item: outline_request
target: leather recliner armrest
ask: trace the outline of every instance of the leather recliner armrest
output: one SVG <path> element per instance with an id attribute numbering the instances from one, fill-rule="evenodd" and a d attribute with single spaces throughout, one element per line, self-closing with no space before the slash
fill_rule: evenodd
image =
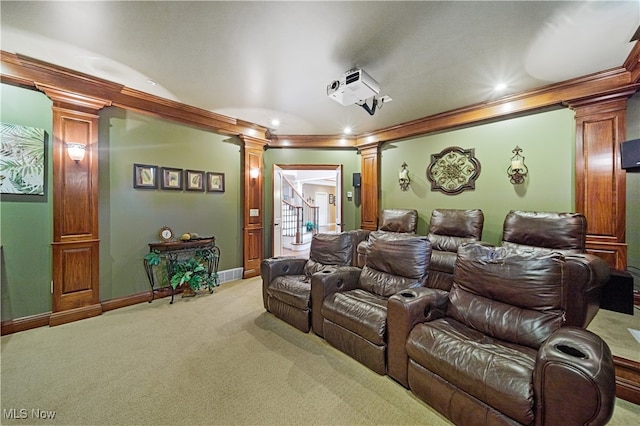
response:
<path id="1" fill-rule="evenodd" d="M 610 275 L 609 265 L 602 259 L 592 254 L 583 253 L 581 254 L 569 254 L 565 256 L 570 267 L 570 276 L 567 281 L 569 285 L 567 298 L 570 302 L 567 311 L 566 325 L 586 328 L 597 313 L 599 309 L 602 295 L 602 288 L 608 282 Z"/>
<path id="2" fill-rule="evenodd" d="M 536 402 L 536 424 L 591 425 L 603 425 L 611 418 L 615 403 L 615 374 L 612 356 L 609 347 L 600 337 L 589 331 L 576 327 L 562 327 L 552 334 L 539 349 L 534 370 L 534 389 Z"/>
<path id="3" fill-rule="evenodd" d="M 262 290 L 263 294 L 263 302 L 265 309 L 268 309 L 267 304 L 267 289 L 270 283 L 278 276 L 291 275 L 304 275 L 304 267 L 308 259 L 293 257 L 275 257 L 262 260 L 261 265 Z"/>
<path id="4" fill-rule="evenodd" d="M 351 266 L 343 266 L 318 272 L 311 277 L 311 304 L 312 330 L 319 336 L 323 337 L 323 317 L 321 311 L 323 302 L 325 298 L 337 292 L 352 290 L 357 288 L 358 281 L 362 270 L 360 268 Z"/>
<path id="5" fill-rule="evenodd" d="M 420 287 L 405 290 L 390 296 L 387 306 L 387 365 L 388 375 L 403 385 L 408 388 L 407 370 L 408 366 L 408 357 L 405 346 L 410 331 L 416 324 L 429 321 L 443 317 L 448 303 L 448 292 L 437 289 Z"/>

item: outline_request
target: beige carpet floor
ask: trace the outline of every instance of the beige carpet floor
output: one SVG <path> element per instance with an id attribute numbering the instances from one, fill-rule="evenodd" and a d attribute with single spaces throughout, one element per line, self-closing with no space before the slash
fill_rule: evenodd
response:
<path id="1" fill-rule="evenodd" d="M 399 424 L 446 425 L 450 423 L 390 378 L 378 375 L 330 346 L 312 333 L 302 333 L 264 311 L 261 298 L 260 278 L 224 283 L 212 294 L 201 294 L 194 298 L 178 298 L 172 306 L 165 299 L 108 312 L 98 317 L 51 328 L 46 327 L 1 337 L 1 424 L 116 425 L 276 424 L 291 425 L 330 425 Z M 640 417 L 640 407 L 618 399 L 612 425 L 635 424 Z M 53 414 L 53 419 L 36 418 Z"/>

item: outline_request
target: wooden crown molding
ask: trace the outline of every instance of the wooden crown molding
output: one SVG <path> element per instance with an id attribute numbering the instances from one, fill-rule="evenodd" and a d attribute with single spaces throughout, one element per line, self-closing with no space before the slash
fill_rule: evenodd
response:
<path id="1" fill-rule="evenodd" d="M 269 148 L 331 148 L 354 149 L 356 148 L 356 137 L 352 136 L 330 135 L 272 135 L 269 145 Z"/>
<path id="2" fill-rule="evenodd" d="M 371 143 L 375 141 L 383 142 L 417 136 L 483 122 L 556 106 L 561 106 L 573 100 L 599 96 L 605 96 L 611 93 L 622 91 L 636 92 L 639 86 L 631 80 L 632 74 L 626 69 L 621 67 L 547 86 L 530 91 L 508 96 L 489 102 L 469 106 L 404 123 L 374 132 L 358 136 L 356 145 Z"/>
<path id="3" fill-rule="evenodd" d="M 626 91 L 632 94 L 637 91 L 640 80 L 640 41 L 636 41 L 623 66 L 502 98 L 489 102 L 477 104 L 407 122 L 354 137 L 345 137 L 338 135 L 291 135 L 271 136 L 267 128 L 138 91 L 121 85 L 20 55 L 0 51 L 2 62 L 2 81 L 12 84 L 35 87 L 36 80 L 40 84 L 100 99 L 110 100 L 114 106 L 137 111 L 205 128 L 225 135 L 254 135 L 265 140 L 273 139 L 267 143 L 268 147 L 281 148 L 330 148 L 359 149 L 360 146 L 398 140 L 479 123 L 551 107 L 562 107 L 583 99 L 605 96 L 617 92 Z"/>
<path id="4" fill-rule="evenodd" d="M 54 103 L 76 107 L 92 111 L 97 111 L 105 107 L 111 105 L 111 101 L 103 99 L 99 99 L 63 90 L 53 87 L 37 83 L 35 83 L 36 88 L 46 94 Z"/>
<path id="5" fill-rule="evenodd" d="M 631 81 L 636 83 L 640 82 L 640 41 L 637 41 L 634 46 L 623 65 L 623 66 L 631 75 Z"/>
<path id="6" fill-rule="evenodd" d="M 229 117 L 206 110 L 139 91 L 116 83 L 18 54 L 0 51 L 0 58 L 2 65 L 1 82 L 31 88 L 46 87 L 70 93 L 74 93 L 81 97 L 107 100 L 114 106 L 203 128 L 222 134 L 236 136 L 242 134 L 252 134 L 264 138 L 268 133 L 268 129 L 258 125 Z"/>
<path id="7" fill-rule="evenodd" d="M 259 150 L 263 150 L 269 144 L 269 140 L 241 134 L 239 137 L 243 143 L 245 148 L 250 149 Z"/>

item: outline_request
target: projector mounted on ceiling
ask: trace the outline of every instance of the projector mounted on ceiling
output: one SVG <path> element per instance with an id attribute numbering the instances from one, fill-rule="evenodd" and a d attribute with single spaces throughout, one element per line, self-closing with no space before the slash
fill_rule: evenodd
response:
<path id="1" fill-rule="evenodd" d="M 344 106 L 355 104 L 363 107 L 370 115 L 374 115 L 378 101 L 376 97 L 380 91 L 380 86 L 371 76 L 361 69 L 353 69 L 344 73 L 343 77 L 339 80 L 332 81 L 327 87 L 327 96 Z M 372 107 L 369 107 L 366 102 L 369 98 L 373 98 Z M 381 102 L 392 100 L 387 95 L 381 99 Z"/>

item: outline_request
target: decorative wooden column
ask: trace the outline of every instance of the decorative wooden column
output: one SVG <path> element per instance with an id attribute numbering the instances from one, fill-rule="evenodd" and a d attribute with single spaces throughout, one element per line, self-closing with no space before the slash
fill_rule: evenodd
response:
<path id="1" fill-rule="evenodd" d="M 242 157 L 243 173 L 243 278 L 248 278 L 260 275 L 260 265 L 262 260 L 263 240 L 263 204 L 262 200 L 263 166 L 263 151 L 269 141 L 240 134 L 243 145 Z M 252 176 L 252 170 L 257 172 L 257 176 Z"/>
<path id="2" fill-rule="evenodd" d="M 102 309 L 99 300 L 99 250 L 98 227 L 98 118 L 97 111 L 111 103 L 107 101 L 88 97 L 46 86 L 36 86 L 53 100 L 53 225 L 53 280 L 52 311 L 49 324 L 53 326 L 102 314 Z M 84 158 L 77 162 L 71 159 L 67 152 L 67 144 L 72 142 L 86 145 Z"/>
<path id="3" fill-rule="evenodd" d="M 377 230 L 379 209 L 380 175 L 380 144 L 376 142 L 377 143 L 360 146 L 359 151 L 361 155 L 361 223 L 360 228 L 373 231 Z"/>
<path id="4" fill-rule="evenodd" d="M 626 223 L 626 173 L 621 167 L 620 150 L 620 143 L 625 140 L 626 130 L 626 100 L 636 91 L 634 89 L 614 94 L 571 102 L 570 107 L 575 110 L 576 130 L 576 210 L 585 214 L 587 221 L 586 251 L 605 259 L 613 269 L 625 270 L 627 266 L 627 245 L 625 241 Z"/>

